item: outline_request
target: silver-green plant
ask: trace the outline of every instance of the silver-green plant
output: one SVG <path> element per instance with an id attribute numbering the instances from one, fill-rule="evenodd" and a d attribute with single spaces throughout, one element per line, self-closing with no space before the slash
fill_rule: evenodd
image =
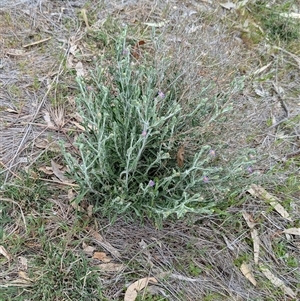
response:
<path id="1" fill-rule="evenodd" d="M 194 154 L 185 160 L 183 166 L 178 166 L 176 159 L 177 150 L 184 141 L 184 133 L 192 132 L 191 123 L 211 122 L 226 111 L 227 107 L 223 105 L 218 97 L 202 98 L 194 106 L 184 110 L 172 88 L 167 86 L 158 88 L 159 75 L 153 65 L 143 61 L 133 64 L 125 34 L 117 43 L 115 60 L 108 69 L 100 66 L 94 71 L 88 81 L 78 78 L 78 82 L 81 92 L 77 99 L 77 107 L 83 120 L 84 131 L 76 140 L 79 156 L 64 152 L 70 174 L 80 186 L 80 192 L 77 201 L 87 198 L 97 204 L 103 214 L 121 214 L 132 212 L 142 218 L 147 217 L 159 219 L 175 214 L 180 218 L 189 212 L 211 214 L 218 205 L 219 197 L 224 196 L 230 189 L 230 181 L 244 174 L 250 160 L 246 157 L 230 166 L 219 166 L 213 163 L 216 161 L 214 150 L 202 141 Z M 172 86 L 176 85 L 175 79 L 170 79 Z"/>

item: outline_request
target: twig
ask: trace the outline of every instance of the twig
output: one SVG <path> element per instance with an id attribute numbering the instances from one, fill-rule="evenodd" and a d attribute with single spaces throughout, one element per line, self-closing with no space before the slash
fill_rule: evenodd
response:
<path id="1" fill-rule="evenodd" d="M 288 159 L 295 156 L 300 155 L 300 149 L 296 151 L 288 154 L 286 155 L 286 159 Z"/>
<path id="2" fill-rule="evenodd" d="M 15 173 L 11 170 L 1 161 L 0 160 L 0 164 L 6 169 L 4 170 L 9 170 L 9 172 L 10 172 L 16 177 L 20 180 L 22 179 Z"/>
<path id="3" fill-rule="evenodd" d="M 299 70 L 300 68 L 300 58 L 296 55 L 280 47 L 274 46 L 272 47 L 278 50 L 280 50 L 285 53 L 289 55 L 297 62 Z"/>
<path id="4" fill-rule="evenodd" d="M 23 48 L 27 48 L 33 46 L 34 46 L 47 41 L 51 39 L 53 37 L 49 37 L 29 44 L 23 45 Z"/>
<path id="5" fill-rule="evenodd" d="M 282 123 L 290 119 L 290 114 L 289 109 L 287 105 L 283 99 L 281 95 L 280 91 L 278 91 L 277 87 L 273 81 L 272 85 L 273 84 L 274 91 L 276 92 L 279 98 L 280 103 L 286 114 L 286 117 L 269 127 L 269 129 L 275 128 L 276 127 Z"/>

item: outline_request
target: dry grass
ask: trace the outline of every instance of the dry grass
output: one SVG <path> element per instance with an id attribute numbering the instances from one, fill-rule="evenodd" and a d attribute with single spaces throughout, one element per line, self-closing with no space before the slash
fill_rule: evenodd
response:
<path id="1" fill-rule="evenodd" d="M 1 51 L 0 70 L 0 123 L 1 137 L 0 154 L 2 190 L 0 209 L 3 219 L 2 244 L 11 255 L 10 261 L 1 257 L 0 287 L 5 300 L 123 300 L 126 286 L 138 279 L 148 276 L 156 277 L 159 281 L 155 295 L 139 300 L 297 300 L 299 289 L 300 236 L 282 234 L 282 230 L 289 227 L 299 227 L 299 85 L 300 54 L 296 43 L 271 43 L 262 33 L 258 40 L 245 35 L 242 27 L 252 7 L 243 15 L 239 12 L 225 10 L 215 1 L 144 1 L 65 1 L 62 6 L 61 1 L 30 1 L 2 2 L 0 8 L 0 47 Z M 69 151 L 74 152 L 73 141 L 80 130 L 73 100 L 77 92 L 75 64 L 80 61 L 86 71 L 93 66 L 97 57 L 104 54 L 108 58 L 118 24 L 127 23 L 132 30 L 129 39 L 133 42 L 149 38 L 149 29 L 143 23 L 157 23 L 167 21 L 167 25 L 155 28 L 162 42 L 149 47 L 158 63 L 166 57 L 173 57 L 168 71 L 183 74 L 182 88 L 186 92 L 181 100 L 188 106 L 198 97 L 197 92 L 212 82 L 212 88 L 206 93 L 224 95 L 233 80 L 246 76 L 246 84 L 242 91 L 233 93 L 227 101 L 234 107 L 222 123 L 216 122 L 200 131 L 226 161 L 246 145 L 256 150 L 258 165 L 252 167 L 257 176 L 257 182 L 282 200 L 282 204 L 290 213 L 294 223 L 289 222 L 274 211 L 269 204 L 246 193 L 228 199 L 230 208 L 221 214 L 208 217 L 190 217 L 184 221 L 167 221 L 160 231 L 148 223 L 142 226 L 130 220 L 120 219 L 113 224 L 88 212 L 88 204 L 80 204 L 82 212 L 76 212 L 70 204 L 72 183 L 58 183 L 50 168 L 48 176 L 44 169 L 51 166 L 51 159 L 63 164 L 57 143 L 61 138 L 68 142 Z M 251 214 L 258 230 L 261 241 L 260 261 L 296 293 L 295 299 L 284 295 L 281 288 L 275 288 L 253 261 L 253 249 L 250 231 L 241 214 L 243 209 Z M 95 268 L 99 264 L 84 252 L 84 243 L 113 256 L 112 262 L 123 265 L 122 271 L 102 272 Z M 243 276 L 239 269 L 242 262 L 250 263 L 258 285 L 254 286 Z M 87 29 L 82 8 L 86 9 L 88 26 L 99 26 L 99 36 Z M 104 240 L 100 243 L 96 241 L 91 229 L 100 232 Z M 25 270 L 18 262 L 17 257 L 27 258 L 28 266 Z M 49 112 L 53 127 L 44 120 L 45 112 Z M 75 44 L 77 48 L 77 57 L 71 53 Z M 119 252 L 115 257 L 108 244 Z M 29 280 L 19 275 L 24 270 Z M 46 43 L 39 41 L 51 37 Z M 29 43 L 38 43 L 25 48 Z"/>

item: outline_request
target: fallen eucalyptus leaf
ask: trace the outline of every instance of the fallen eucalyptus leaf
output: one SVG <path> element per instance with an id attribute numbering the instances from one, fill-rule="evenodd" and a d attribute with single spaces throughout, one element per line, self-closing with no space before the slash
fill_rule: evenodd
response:
<path id="1" fill-rule="evenodd" d="M 300 228 L 288 228 L 290 229 L 286 229 L 282 232 L 286 234 L 296 235 L 300 235 Z"/>
<path id="2" fill-rule="evenodd" d="M 157 283 L 157 280 L 153 277 L 146 277 L 136 281 L 127 288 L 124 298 L 124 301 L 133 301 L 136 299 L 137 295 L 138 292 L 148 286 L 149 281 L 151 281 L 155 283 Z"/>
<path id="3" fill-rule="evenodd" d="M 241 271 L 244 276 L 255 286 L 257 285 L 257 283 L 254 277 L 249 265 L 243 262 L 240 268 Z"/>
<path id="4" fill-rule="evenodd" d="M 265 267 L 261 264 L 260 263 L 260 268 L 262 272 L 265 276 L 275 287 L 279 287 L 280 288 L 288 295 L 292 298 L 296 298 L 296 295 L 291 288 L 287 287 L 282 280 L 277 277 L 273 274 L 272 274 L 270 270 Z"/>
<path id="5" fill-rule="evenodd" d="M 269 202 L 272 207 L 283 217 L 290 221 L 292 221 L 289 214 L 279 202 L 280 200 L 274 196 L 273 196 L 266 191 L 263 187 L 254 184 L 253 183 L 248 191 L 250 194 L 256 197 L 261 198 L 266 201 Z"/>

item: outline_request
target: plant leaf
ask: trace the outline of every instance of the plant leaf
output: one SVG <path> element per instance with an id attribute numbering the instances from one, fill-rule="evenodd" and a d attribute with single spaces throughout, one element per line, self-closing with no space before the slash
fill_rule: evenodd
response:
<path id="1" fill-rule="evenodd" d="M 107 263 L 105 263 L 97 265 L 97 266 L 101 271 L 106 272 L 118 272 L 124 269 L 124 265 L 122 264 L 115 263 L 111 262 Z"/>
<path id="2" fill-rule="evenodd" d="M 252 229 L 254 228 L 255 224 L 253 221 L 253 217 L 248 213 L 245 211 L 243 211 L 242 214 L 249 228 Z"/>
<path id="3" fill-rule="evenodd" d="M 177 164 L 180 168 L 182 168 L 184 163 L 184 147 L 182 144 L 179 149 L 176 156 Z"/>
<path id="4" fill-rule="evenodd" d="M 255 286 L 257 285 L 257 283 L 251 270 L 249 265 L 243 262 L 240 268 L 241 271 L 244 276 Z"/>
<path id="5" fill-rule="evenodd" d="M 145 277 L 135 282 L 128 287 L 125 294 L 124 301 L 133 301 L 135 300 L 137 296 L 137 292 L 138 292 L 147 286 L 149 281 L 151 281 L 157 283 L 157 280 L 153 277 Z"/>
<path id="6" fill-rule="evenodd" d="M 27 260 L 28 259 L 22 256 L 19 256 L 18 259 L 21 266 L 21 268 L 20 266 L 21 270 L 26 271 L 28 267 Z"/>
<path id="7" fill-rule="evenodd" d="M 266 191 L 263 187 L 254 184 L 253 183 L 248 191 L 250 194 L 258 198 L 261 198 L 266 201 L 269 202 L 272 207 L 283 217 L 290 221 L 292 221 L 292 220 L 289 215 L 289 214 L 279 202 L 280 200 L 274 196 L 273 196 Z"/>
<path id="8" fill-rule="evenodd" d="M 97 259 L 105 263 L 107 263 L 111 261 L 113 259 L 109 256 L 107 256 L 107 254 L 103 252 L 94 252 L 94 254 L 92 258 L 95 259 Z"/>
<path id="9" fill-rule="evenodd" d="M 51 164 L 52 170 L 55 176 L 62 182 L 64 183 L 69 181 L 68 180 L 64 175 L 64 171 L 61 171 L 60 169 L 60 165 L 58 164 L 53 160 L 51 160 Z"/>
<path id="10" fill-rule="evenodd" d="M 236 7 L 236 5 L 232 2 L 228 2 L 224 3 L 220 3 L 220 7 L 221 6 L 224 8 L 228 10 L 235 9 Z"/>
<path id="11" fill-rule="evenodd" d="M 9 262 L 12 258 L 11 256 L 1 244 L 0 246 L 0 254 L 1 254 L 5 257 L 6 257 Z"/>
<path id="12" fill-rule="evenodd" d="M 296 235 L 300 235 L 300 228 L 288 228 L 290 229 L 286 229 L 282 231 L 283 233 L 287 234 Z"/>
<path id="13" fill-rule="evenodd" d="M 284 292 L 292 298 L 295 298 L 296 296 L 295 292 L 293 292 L 293 290 L 285 285 L 284 282 L 273 274 L 272 274 L 270 270 L 265 267 L 261 264 L 260 263 L 260 268 L 262 272 L 265 276 L 265 277 L 269 279 L 274 286 L 277 287 L 281 288 Z"/>
<path id="14" fill-rule="evenodd" d="M 114 256 L 117 258 L 120 258 L 121 256 L 121 255 L 118 250 L 113 247 L 110 243 L 104 240 L 104 239 L 98 232 L 91 228 L 88 228 L 91 234 L 98 243 L 107 250 Z"/>
<path id="15" fill-rule="evenodd" d="M 147 22 L 145 22 L 141 23 L 147 26 L 154 27 L 158 27 L 158 28 L 162 27 L 168 23 L 169 23 L 168 19 L 167 21 L 162 21 L 157 23 Z"/>
<path id="16" fill-rule="evenodd" d="M 251 236 L 253 241 L 253 245 L 254 259 L 255 264 L 258 264 L 259 254 L 260 244 L 260 240 L 258 235 L 258 231 L 255 229 L 254 228 L 251 232 Z"/>
<path id="17" fill-rule="evenodd" d="M 300 14 L 298 13 L 293 12 L 291 13 L 280 13 L 279 15 L 283 17 L 292 18 L 296 18 L 300 19 Z"/>

